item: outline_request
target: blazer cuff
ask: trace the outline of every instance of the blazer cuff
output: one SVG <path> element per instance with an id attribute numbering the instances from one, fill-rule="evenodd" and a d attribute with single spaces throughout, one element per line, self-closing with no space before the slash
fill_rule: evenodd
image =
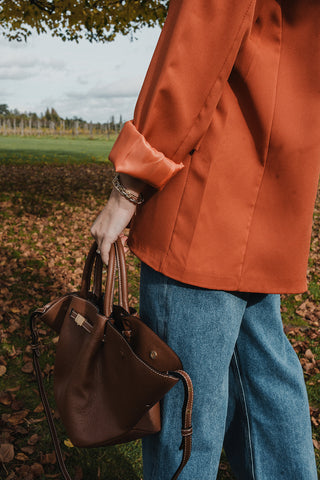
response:
<path id="1" fill-rule="evenodd" d="M 136 128 L 131 120 L 125 123 L 121 131 L 114 144 L 109 156 L 110 161 L 114 164 L 115 170 L 120 173 L 124 173 L 139 179 L 160 190 L 164 187 L 169 180 L 179 171 L 184 167 L 183 163 L 177 163 L 167 157 L 161 152 L 152 147 L 141 133 Z"/>

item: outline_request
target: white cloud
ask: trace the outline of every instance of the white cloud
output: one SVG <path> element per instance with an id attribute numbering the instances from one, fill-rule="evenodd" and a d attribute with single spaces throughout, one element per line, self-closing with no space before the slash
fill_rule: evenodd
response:
<path id="1" fill-rule="evenodd" d="M 78 116 L 88 121 L 95 121 L 108 122 L 113 114 L 117 120 L 121 114 L 124 120 L 132 119 L 136 98 L 116 97 L 110 97 L 102 99 L 98 97 L 91 96 L 87 94 L 78 94 L 76 95 L 63 97 L 58 100 L 48 97 L 42 101 L 40 105 L 41 111 L 44 111 L 47 106 L 53 106 L 59 114 L 64 117 L 69 117 Z"/>
<path id="2" fill-rule="evenodd" d="M 67 92 L 66 97 L 72 99 L 87 100 L 89 99 L 110 100 L 110 98 L 137 98 L 141 85 L 141 78 L 127 78 L 118 80 L 108 84 L 96 86 L 91 88 L 85 92 L 81 91 L 71 91 Z"/>
<path id="3" fill-rule="evenodd" d="M 139 40 L 131 42 L 128 37 L 119 36 L 116 41 L 109 44 L 93 44 L 83 41 L 78 44 L 70 42 L 63 43 L 61 40 L 44 35 L 31 37 L 26 44 L 10 43 L 0 38 L 0 102 L 8 104 L 10 109 L 17 108 L 22 111 L 44 112 L 47 107 L 54 107 L 62 117 L 79 116 L 89 121 L 108 121 L 113 114 L 117 119 L 121 113 L 124 119 L 132 118 L 135 104 L 150 60 L 161 29 L 144 29 L 138 34 Z"/>
<path id="4" fill-rule="evenodd" d="M 77 82 L 81 85 L 88 85 L 89 83 L 89 81 L 87 77 L 79 76 L 78 75 Z"/>
<path id="5" fill-rule="evenodd" d="M 32 56 L 26 57 L 19 53 L 18 55 L 11 55 L 9 59 L 7 56 L 0 58 L 0 80 L 25 80 L 29 78 L 38 76 L 41 71 L 54 73 L 63 71 L 66 67 L 66 63 L 62 60 L 54 59 L 44 60 L 38 57 Z"/>

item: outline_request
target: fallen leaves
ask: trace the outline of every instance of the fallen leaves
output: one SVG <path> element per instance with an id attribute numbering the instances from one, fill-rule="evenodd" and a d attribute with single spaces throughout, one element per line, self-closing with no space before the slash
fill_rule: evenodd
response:
<path id="1" fill-rule="evenodd" d="M 29 342 L 28 316 L 32 310 L 63 294 L 77 290 L 80 284 L 84 258 L 91 243 L 90 226 L 106 201 L 111 187 L 111 169 L 107 164 L 78 166 L 72 165 L 61 166 L 39 165 L 0 165 L 0 196 L 3 200 L 3 209 L 0 213 L 2 225 L 0 253 L 0 294 L 2 307 L 0 313 L 0 381 L 11 381 L 10 388 L 0 386 L 0 404 L 4 411 L 0 417 L 0 459 L 6 467 L 5 476 L 0 475 L 5 480 L 34 480 L 44 475 L 48 478 L 61 478 L 57 471 L 56 458 L 51 446 L 46 448 L 44 437 L 48 432 L 42 405 L 38 396 L 33 375 L 32 353 Z M 307 381 L 316 387 L 320 381 L 319 351 L 315 346 L 319 339 L 320 304 L 316 299 L 316 285 L 307 297 L 303 294 L 295 295 L 296 313 L 305 323 L 304 327 L 287 326 L 285 330 L 300 359 Z M 58 337 L 42 324 L 39 328 L 42 349 L 47 355 L 41 367 L 46 380 L 52 377 L 54 352 Z M 320 267 L 319 226 L 320 214 L 315 214 L 309 279 L 314 278 Z M 130 304 L 134 308 L 138 302 L 138 263 L 129 253 Z M 311 420 L 316 433 L 320 428 L 320 414 L 318 404 L 310 407 Z M 32 404 L 23 398 L 24 388 L 34 390 Z M 74 450 L 70 441 L 65 439 L 64 446 L 67 455 Z M 73 478 L 83 479 L 83 474 L 80 465 Z M 315 435 L 314 446 L 319 449 L 320 436 Z M 221 468 L 227 474 L 227 463 L 222 463 Z M 18 377 L 13 383 L 13 373 Z"/>
<path id="2" fill-rule="evenodd" d="M 320 305 L 316 303 L 309 298 L 299 305 L 300 306 L 296 309 L 296 313 L 303 318 L 306 319 L 311 326 L 318 327 L 320 326 Z"/>
<path id="3" fill-rule="evenodd" d="M 310 406 L 311 421 L 312 423 L 315 427 L 319 427 L 320 425 L 320 409 Z"/>
<path id="4" fill-rule="evenodd" d="M 84 259 L 92 240 L 90 226 L 104 204 L 111 188 L 111 167 L 105 164 L 93 165 L 77 167 L 73 165 L 54 167 L 47 165 L 12 165 L 0 166 L 0 201 L 4 195 L 0 215 L 1 224 L 0 263 L 0 296 L 1 300 L 0 321 L 0 377 L 6 377 L 10 383 L 11 388 L 0 388 L 0 405 L 2 410 L 0 417 L 0 478 L 6 480 L 33 480 L 46 474 L 46 478 L 60 478 L 56 465 L 56 457 L 51 445 L 49 450 L 43 447 L 43 437 L 34 431 L 42 429 L 48 437 L 48 430 L 33 374 L 32 352 L 29 344 L 30 336 L 27 321 L 32 310 L 65 293 L 76 290 L 80 284 Z M 38 328 L 43 350 L 49 355 L 43 366 L 43 375 L 49 379 L 53 372 L 53 353 L 59 338 L 43 325 Z M 24 388 L 34 389 L 35 404 L 29 408 L 28 401 L 22 402 Z M 84 478 L 79 465 L 73 478 Z M 1 463 L 7 467 L 1 471 Z M 12 379 L 17 376 L 16 384 Z M 59 418 L 56 411 L 54 417 Z"/>

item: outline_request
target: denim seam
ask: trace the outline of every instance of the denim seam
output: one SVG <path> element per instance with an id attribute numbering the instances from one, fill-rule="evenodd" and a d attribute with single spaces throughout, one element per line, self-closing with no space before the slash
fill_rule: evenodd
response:
<path id="1" fill-rule="evenodd" d="M 162 324 L 163 332 L 163 339 L 167 344 L 168 338 L 168 325 L 169 305 L 168 298 L 169 290 L 168 286 L 169 280 L 168 282 L 168 277 L 166 277 L 166 282 L 163 284 L 164 288 L 163 295 L 164 303 L 164 307 L 163 326 Z"/>
<path id="2" fill-rule="evenodd" d="M 163 275 L 163 283 L 162 281 L 163 289 L 162 295 L 163 301 L 163 312 L 161 326 L 161 332 L 158 331 L 160 326 L 158 321 L 157 329 L 157 333 L 167 344 L 167 330 L 168 330 L 167 326 L 168 310 L 169 312 L 168 305 L 168 288 L 169 278 Z M 154 453 L 155 460 L 153 463 L 151 478 L 154 480 L 159 480 L 155 477 L 161 469 L 161 459 L 159 455 L 157 457 Z M 162 401 L 161 404 L 161 417 L 163 413 L 162 408 Z M 158 435 L 162 435 L 159 432 Z"/>
<path id="3" fill-rule="evenodd" d="M 253 452 L 251 436 L 250 425 L 248 411 L 247 405 L 244 388 L 241 375 L 237 356 L 236 349 L 234 351 L 234 356 L 236 368 L 238 375 L 241 390 L 243 399 L 243 404 L 245 412 L 245 415 L 247 423 L 248 433 L 248 437 L 250 453 L 251 462 L 252 476 L 253 480 L 255 480 L 254 464 L 253 457 Z"/>

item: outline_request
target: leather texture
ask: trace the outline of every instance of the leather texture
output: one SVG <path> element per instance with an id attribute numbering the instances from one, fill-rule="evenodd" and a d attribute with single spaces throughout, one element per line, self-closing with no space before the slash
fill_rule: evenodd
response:
<path id="1" fill-rule="evenodd" d="M 58 442 L 51 413 L 43 386 L 38 358 L 40 354 L 36 324 L 38 320 L 43 321 L 59 334 L 54 367 L 54 392 L 57 408 L 68 435 L 75 446 L 86 447 L 109 445 L 126 442 L 151 434 L 159 432 L 161 428 L 159 401 L 181 378 L 185 385 L 185 401 L 182 417 L 183 459 L 173 479 L 178 477 L 191 452 L 191 417 L 193 392 L 191 380 L 182 369 L 181 361 L 174 351 L 140 320 L 134 310 L 129 308 L 125 259 L 122 243 L 119 239 L 111 248 L 105 292 L 102 296 L 102 262 L 95 242 L 91 247 L 84 268 L 80 291 L 66 295 L 35 311 L 31 317 L 32 347 L 34 355 L 35 371 L 56 451 Z M 60 449 L 57 456 L 64 478 L 70 479 Z M 119 304 L 113 304 L 117 270 Z M 90 290 L 91 278 L 93 276 L 93 284 Z"/>

